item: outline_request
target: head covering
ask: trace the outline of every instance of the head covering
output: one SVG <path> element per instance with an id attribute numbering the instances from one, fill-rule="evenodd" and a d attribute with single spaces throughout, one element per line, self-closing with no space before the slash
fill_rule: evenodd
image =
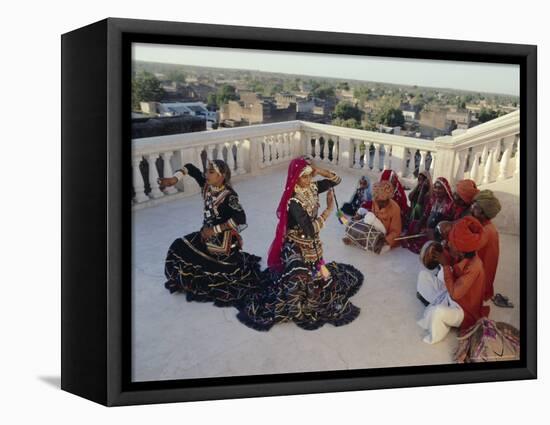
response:
<path id="1" fill-rule="evenodd" d="M 268 267 L 276 271 L 282 271 L 283 265 L 281 258 L 281 252 L 287 229 L 288 211 L 288 203 L 294 192 L 295 187 L 298 180 L 305 168 L 309 166 L 308 162 L 305 158 L 301 157 L 292 160 L 289 165 L 287 174 L 287 178 L 284 190 L 277 209 L 276 214 L 279 220 L 276 230 L 275 236 L 268 251 L 268 257 L 267 261 Z"/>
<path id="2" fill-rule="evenodd" d="M 407 214 L 409 210 L 409 207 L 407 201 L 407 197 L 404 189 L 396 173 L 392 169 L 387 169 L 382 172 L 380 179 L 380 181 L 388 181 L 394 186 L 393 200 L 397 202 L 400 207 L 402 215 Z"/>
<path id="3" fill-rule="evenodd" d="M 501 209 L 501 205 L 497 197 L 496 198 L 491 190 L 481 190 L 473 200 L 482 208 L 484 214 L 488 219 L 492 219 L 499 213 Z"/>
<path id="4" fill-rule="evenodd" d="M 383 181 L 374 183 L 373 192 L 373 196 L 375 200 L 379 200 L 383 201 L 386 200 L 391 199 L 393 195 L 394 189 L 393 185 L 388 181 Z"/>
<path id="5" fill-rule="evenodd" d="M 429 194 L 430 197 L 432 193 L 432 186 L 433 188 L 431 174 L 426 170 L 422 171 L 420 171 L 418 175 L 423 175 L 425 178 L 425 180 L 420 188 L 421 192 Z"/>
<path id="6" fill-rule="evenodd" d="M 454 223 L 449 233 L 448 238 L 451 245 L 461 252 L 471 252 L 476 251 L 483 245 L 485 236 L 483 226 L 477 219 L 472 216 L 466 216 Z"/>
<path id="7" fill-rule="evenodd" d="M 208 166 L 212 166 L 216 172 L 224 177 L 224 184 L 227 186 L 231 186 L 231 171 L 229 167 L 225 162 L 225 161 L 218 159 L 214 159 L 216 160 L 208 160 Z"/>
<path id="8" fill-rule="evenodd" d="M 434 184 L 439 183 L 444 187 L 446 194 L 448 198 L 451 202 L 453 201 L 452 190 L 450 185 L 447 179 L 443 177 L 439 177 L 435 180 Z"/>
<path id="9" fill-rule="evenodd" d="M 361 192 L 359 193 L 362 197 L 361 201 L 363 202 L 372 200 L 372 187 L 370 179 L 367 175 L 363 175 L 359 180 L 357 184 L 357 188 L 356 193 L 353 194 L 349 202 L 352 203 L 357 193 Z M 365 189 L 361 189 L 360 185 L 361 181 L 365 181 L 369 184 L 368 185 Z"/>
<path id="10" fill-rule="evenodd" d="M 475 181 L 468 179 L 458 181 L 456 186 L 456 190 L 459 196 L 466 204 L 470 205 L 473 203 L 474 197 L 480 192 L 476 185 Z"/>

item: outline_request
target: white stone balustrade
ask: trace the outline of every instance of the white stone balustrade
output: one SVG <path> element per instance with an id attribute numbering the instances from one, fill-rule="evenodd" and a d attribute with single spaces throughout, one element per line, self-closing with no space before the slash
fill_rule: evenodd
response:
<path id="1" fill-rule="evenodd" d="M 368 173 L 376 179 L 382 170 L 393 169 L 406 181 L 412 182 L 417 170 L 429 169 L 434 177 L 446 177 L 451 184 L 463 178 L 472 178 L 481 185 L 504 180 L 518 176 L 520 147 L 519 126 L 519 110 L 468 130 L 454 131 L 453 135 L 437 138 L 433 141 L 402 136 L 300 121 L 293 121 L 211 131 L 180 134 L 132 140 L 132 156 L 134 199 L 134 209 L 197 193 L 196 183 L 188 176 L 175 186 L 161 191 L 157 182 L 160 170 L 165 178 L 185 163 L 191 162 L 203 170 L 203 155 L 208 159 L 224 159 L 236 178 L 258 175 L 273 167 L 284 166 L 294 157 L 307 154 L 335 169 L 341 168 L 360 174 Z M 163 165 L 157 169 L 157 161 L 160 157 Z"/>

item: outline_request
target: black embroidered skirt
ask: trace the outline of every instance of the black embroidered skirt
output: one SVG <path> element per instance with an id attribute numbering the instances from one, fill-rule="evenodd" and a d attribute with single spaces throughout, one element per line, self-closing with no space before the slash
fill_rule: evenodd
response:
<path id="1" fill-rule="evenodd" d="M 327 323 L 337 326 L 345 325 L 357 318 L 360 312 L 359 308 L 351 303 L 350 299 L 359 289 L 363 282 L 363 274 L 351 265 L 333 262 L 326 264 L 332 276 L 326 281 L 320 274 L 316 274 L 313 268 L 303 262 L 300 252 L 294 242 L 288 241 L 284 245 L 282 255 L 285 266 L 283 273 L 276 273 L 266 269 L 262 274 L 262 280 L 259 291 L 251 292 L 236 305 L 239 311 L 237 317 L 243 324 L 260 331 L 267 331 L 277 322 L 293 321 L 303 329 L 315 330 Z"/>
<path id="2" fill-rule="evenodd" d="M 249 292 L 256 289 L 259 283 L 261 274 L 260 263 L 261 258 L 257 256 L 238 250 L 234 250 L 227 255 L 217 255 L 209 253 L 198 231 L 175 240 L 171 245 L 166 256 L 165 267 L 165 275 L 167 279 L 165 286 L 171 293 L 178 292 L 184 292 L 188 301 L 211 302 L 218 306 L 232 306 Z"/>

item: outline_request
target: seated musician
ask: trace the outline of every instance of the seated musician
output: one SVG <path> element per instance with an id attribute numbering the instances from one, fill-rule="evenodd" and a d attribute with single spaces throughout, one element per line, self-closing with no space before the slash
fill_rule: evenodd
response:
<path id="1" fill-rule="evenodd" d="M 373 184 L 373 197 L 372 212 L 384 227 L 385 238 L 382 238 L 379 247 L 375 248 L 374 252 L 384 253 L 397 246 L 399 246 L 399 242 L 394 239 L 400 236 L 402 226 L 401 215 L 401 211 L 399 206 L 392 198 L 394 191 L 392 184 L 388 181 L 381 181 Z M 354 218 L 356 221 L 364 218 L 368 212 L 366 209 L 359 209 L 357 214 Z M 343 240 L 345 244 L 350 244 L 351 240 L 346 236 Z M 376 227 L 375 221 L 371 224 Z"/>
<path id="2" fill-rule="evenodd" d="M 483 265 L 477 254 L 485 239 L 484 228 L 475 217 L 467 216 L 454 223 L 447 237 L 449 247 L 441 252 L 434 252 L 434 260 L 443 266 L 443 273 L 437 276 L 427 270 L 423 270 L 418 274 L 417 289 L 417 295 L 427 306 L 422 317 L 417 323 L 428 332 L 423 341 L 432 344 L 443 340 L 452 327 L 459 327 L 461 332 L 466 330 L 476 323 L 478 319 L 488 315 L 489 308 L 483 306 L 483 298 L 485 286 L 485 275 Z"/>

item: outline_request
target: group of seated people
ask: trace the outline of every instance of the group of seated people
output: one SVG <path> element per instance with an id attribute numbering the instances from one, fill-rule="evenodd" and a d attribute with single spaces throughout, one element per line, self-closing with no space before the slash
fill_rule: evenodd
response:
<path id="1" fill-rule="evenodd" d="M 428 257 L 422 258 L 423 262 L 436 265 L 420 271 L 417 282 L 417 296 L 426 306 L 423 316 L 418 323 L 427 333 L 424 342 L 435 343 L 442 340 L 452 327 L 459 327 L 462 334 L 482 317 L 487 317 L 490 308 L 483 303 L 491 300 L 498 306 L 513 307 L 506 296 L 494 293 L 494 283 L 499 256 L 499 234 L 491 220 L 499 213 L 502 206 L 491 190 L 479 190 L 473 180 L 465 179 L 457 182 L 454 191 L 445 177 L 438 177 L 433 183 L 429 171 L 422 170 L 418 174 L 416 186 L 406 195 L 404 188 L 395 172 L 391 170 L 384 170 L 380 181 L 372 184 L 367 176 L 362 177 L 353 196 L 340 210 L 351 219 L 347 224 L 348 229 L 357 223 L 365 223 L 381 232 L 380 243 L 371 250 L 380 254 L 399 246 Z M 436 241 L 439 249 L 422 250 L 433 243 L 429 241 Z M 349 231 L 343 241 L 348 245 L 353 242 Z"/>

